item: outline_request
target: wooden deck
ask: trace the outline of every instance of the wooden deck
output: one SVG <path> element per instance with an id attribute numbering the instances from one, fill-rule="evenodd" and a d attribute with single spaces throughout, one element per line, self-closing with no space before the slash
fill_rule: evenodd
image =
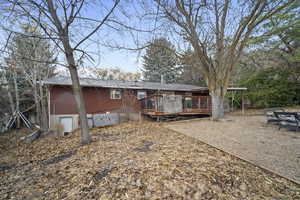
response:
<path id="1" fill-rule="evenodd" d="M 164 100 L 162 95 L 155 95 L 141 100 L 140 99 L 142 112 L 145 115 L 152 117 L 169 117 L 182 116 L 205 115 L 210 115 L 211 113 L 211 100 L 210 96 L 182 96 L 177 100 L 178 102 L 174 104 L 174 108 L 173 110 L 171 105 L 171 110 L 166 108 L 166 104 L 170 103 L 168 102 L 163 102 L 167 100 Z M 171 101 L 169 99 L 168 97 L 167 101 Z"/>

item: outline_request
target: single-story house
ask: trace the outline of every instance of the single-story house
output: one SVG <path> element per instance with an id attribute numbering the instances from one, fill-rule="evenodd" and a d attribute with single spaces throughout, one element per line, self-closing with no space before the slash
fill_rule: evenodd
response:
<path id="1" fill-rule="evenodd" d="M 133 120 L 139 119 L 143 114 L 152 117 L 157 117 L 175 115 L 210 115 L 211 111 L 211 100 L 207 87 L 201 87 L 193 85 L 181 84 L 166 84 L 155 82 L 122 81 L 112 80 L 103 80 L 87 78 L 80 78 L 80 82 L 85 102 L 86 111 L 88 116 L 89 126 L 98 126 L 112 123 L 116 123 L 125 118 Z M 53 77 L 43 81 L 42 84 L 48 87 L 49 95 L 48 103 L 49 107 L 49 127 L 53 130 L 64 129 L 60 132 L 69 132 L 79 127 L 79 123 L 75 99 L 73 95 L 71 80 L 69 77 Z M 245 90 L 245 88 L 228 88 L 228 90 Z"/>

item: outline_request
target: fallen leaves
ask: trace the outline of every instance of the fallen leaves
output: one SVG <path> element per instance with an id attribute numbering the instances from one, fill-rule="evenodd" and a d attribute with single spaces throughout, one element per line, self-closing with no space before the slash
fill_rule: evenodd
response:
<path id="1" fill-rule="evenodd" d="M 131 199 L 273 199 L 297 199 L 300 195 L 300 190 L 299 186 L 275 175 L 264 171 L 252 165 L 193 139 L 161 127 L 158 123 L 142 122 L 132 122 L 106 128 L 92 129 L 92 143 L 84 146 L 79 146 L 79 133 L 76 132 L 68 136 L 59 138 L 53 137 L 42 138 L 30 144 L 15 142 L 4 142 L 13 136 L 0 136 L 0 144 L 6 147 L 1 152 L 0 168 L 6 168 L 0 171 L 0 199 Z M 12 154 L 16 156 L 11 159 Z"/>

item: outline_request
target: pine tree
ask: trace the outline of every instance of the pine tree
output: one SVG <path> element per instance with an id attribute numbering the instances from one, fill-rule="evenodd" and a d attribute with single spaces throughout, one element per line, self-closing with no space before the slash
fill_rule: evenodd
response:
<path id="1" fill-rule="evenodd" d="M 177 63 L 177 59 L 175 53 L 175 49 L 173 45 L 167 39 L 163 38 L 158 38 L 153 41 L 150 46 L 146 49 L 146 53 L 143 57 L 143 76 L 144 80 L 148 81 L 159 82 L 161 81 L 161 76 L 163 76 L 164 82 L 169 83 L 173 83 L 177 81 L 180 75 L 180 67 Z"/>

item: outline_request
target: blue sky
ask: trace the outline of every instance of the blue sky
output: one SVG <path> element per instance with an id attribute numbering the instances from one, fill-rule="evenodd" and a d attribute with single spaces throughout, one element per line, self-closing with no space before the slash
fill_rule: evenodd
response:
<path id="1" fill-rule="evenodd" d="M 91 39 L 96 42 L 87 41 L 82 47 L 86 50 L 92 52 L 91 55 L 96 62 L 92 62 L 87 61 L 84 66 L 102 67 L 106 68 L 113 67 L 118 67 L 125 71 L 131 72 L 135 72 L 139 71 L 142 66 L 142 61 L 141 56 L 144 52 L 143 50 L 138 52 L 129 50 L 119 50 L 112 48 L 105 47 L 105 45 L 101 45 L 101 43 L 106 43 L 113 44 L 113 46 L 120 46 L 128 48 L 137 48 L 137 46 L 134 41 L 134 40 L 138 38 L 141 45 L 146 43 L 153 37 L 153 33 L 144 33 L 133 31 L 130 32 L 122 27 L 117 27 L 122 29 L 124 31 L 117 31 L 112 29 L 107 26 L 103 26 Z M 148 25 L 145 20 L 141 23 L 137 16 L 142 9 L 138 8 L 141 4 L 136 3 L 135 0 L 130 1 L 121 1 L 120 5 L 113 14 L 112 18 L 135 28 L 146 30 L 152 29 L 155 25 L 153 23 L 148 21 Z M 84 9 L 83 15 L 95 19 L 100 19 L 104 17 L 98 12 L 107 13 L 99 7 L 95 6 L 89 6 Z M 104 6 L 108 9 L 112 7 L 112 1 L 104 1 Z M 85 31 L 81 28 L 81 33 L 87 33 L 89 30 Z M 122 13 L 125 9 L 126 16 Z M 109 23 L 112 24 L 116 27 L 116 23 Z"/>
<path id="2" fill-rule="evenodd" d="M 118 67 L 127 72 L 133 72 L 140 71 L 141 63 L 141 56 L 138 52 L 126 50 L 118 50 L 106 47 L 102 43 L 111 42 L 115 44 L 130 48 L 134 48 L 138 47 L 133 42 L 133 36 L 138 37 L 143 41 L 140 43 L 145 43 L 151 39 L 151 37 L 135 32 L 133 34 L 126 31 L 116 31 L 104 25 L 98 32 L 91 37 L 91 39 L 83 43 L 80 48 L 88 52 L 94 61 L 92 63 L 90 59 L 84 59 L 84 67 L 101 67 L 105 68 L 114 67 Z M 119 21 L 124 21 L 125 24 L 141 29 L 147 28 L 146 24 L 142 24 L 135 16 L 138 4 L 133 0 L 126 1 L 122 0 L 120 5 L 113 14 L 112 19 Z M 101 20 L 112 6 L 112 1 L 103 0 L 103 4 L 101 5 L 98 0 L 85 1 L 92 4 L 83 5 L 85 6 L 81 13 L 81 16 L 91 18 L 98 20 Z M 92 22 L 88 23 L 85 21 L 76 21 L 75 26 L 70 29 L 70 36 L 74 41 L 72 47 L 94 28 L 91 26 Z M 19 31 L 19 25 L 26 22 L 27 19 L 15 18 L 17 19 L 11 19 L 10 26 Z M 8 33 L 6 34 L 0 30 L 0 45 L 1 47 L 5 44 Z M 62 51 L 59 56 L 59 60 L 65 63 Z M 129 16 L 125 17 L 122 12 L 124 9 Z M 59 15 L 63 18 L 63 13 L 59 11 Z M 44 23 L 48 23 L 47 18 Z M 6 22 L 1 24 L 7 25 Z M 36 11 L 32 10 L 33 14 Z"/>
<path id="3" fill-rule="evenodd" d="M 122 51 L 116 52 L 110 52 L 106 51 L 108 52 L 103 53 L 102 58 L 100 63 L 100 67 L 118 67 L 125 71 L 132 72 L 140 71 L 140 69 L 142 61 L 140 57 L 135 53 L 129 51 L 127 52 Z"/>

